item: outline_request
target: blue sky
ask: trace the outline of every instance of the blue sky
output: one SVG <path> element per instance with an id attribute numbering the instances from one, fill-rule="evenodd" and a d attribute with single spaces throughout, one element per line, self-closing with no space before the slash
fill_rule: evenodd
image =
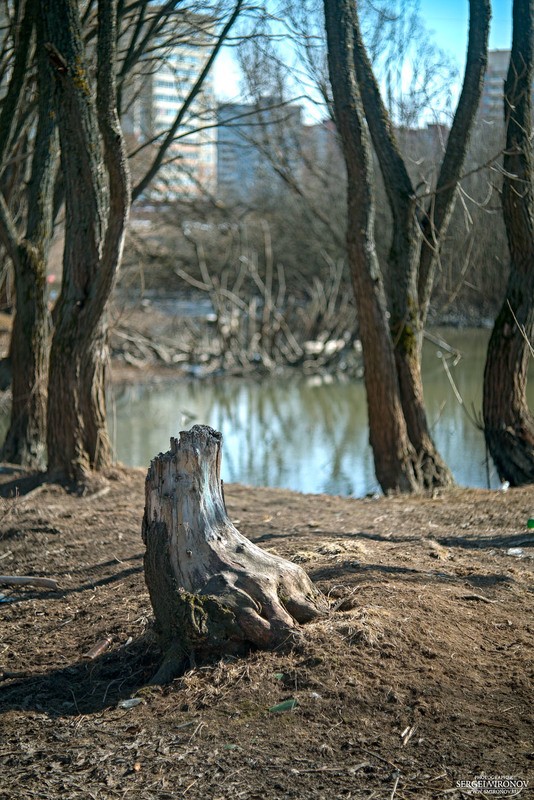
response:
<path id="1" fill-rule="evenodd" d="M 420 0 L 420 6 L 421 16 L 429 30 L 433 32 L 433 38 L 436 44 L 451 55 L 455 60 L 460 68 L 464 67 L 467 47 L 467 41 L 469 10 L 468 0 Z M 490 49 L 509 49 L 511 45 L 512 15 L 512 0 L 492 0 L 492 18 L 489 45 Z"/>
<path id="2" fill-rule="evenodd" d="M 461 73 L 464 67 L 467 48 L 469 5 L 468 0 L 420 0 L 420 15 L 432 37 L 432 41 L 454 59 Z M 492 0 L 492 16 L 489 49 L 511 49 L 512 12 L 512 0 Z M 238 98 L 240 77 L 233 51 L 223 47 L 214 76 L 216 93 L 222 99 Z"/>

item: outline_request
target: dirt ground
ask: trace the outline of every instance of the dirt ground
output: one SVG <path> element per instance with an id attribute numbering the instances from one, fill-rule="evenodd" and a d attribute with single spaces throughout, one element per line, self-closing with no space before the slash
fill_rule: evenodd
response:
<path id="1" fill-rule="evenodd" d="M 0 657 L 0 799 L 95 798 L 234 800 L 366 798 L 389 800 L 469 797 L 465 783 L 479 776 L 510 776 L 531 783 L 520 795 L 527 797 L 534 786 L 534 752 L 532 717 L 534 631 L 532 578 L 534 535 L 526 526 L 534 511 L 533 489 L 507 491 L 457 490 L 428 498 L 353 499 L 233 485 L 224 487 L 230 516 L 242 533 L 265 548 L 301 563 L 330 600 L 331 611 L 324 619 L 303 627 L 302 641 L 288 652 L 254 652 L 247 658 L 198 667 L 166 687 L 146 687 L 158 665 L 159 654 L 151 631 L 151 608 L 143 577 L 141 527 L 144 499 L 144 471 L 116 468 L 94 492 L 78 498 L 56 485 L 44 485 L 24 495 L 31 481 L 4 467 L 1 477 L 4 499 L 0 499 L 0 573 L 55 577 L 60 590 L 2 586 Z M 83 656 L 104 637 L 112 639 L 107 650 L 92 661 Z M 288 698 L 298 701 L 290 712 L 269 710 Z"/>

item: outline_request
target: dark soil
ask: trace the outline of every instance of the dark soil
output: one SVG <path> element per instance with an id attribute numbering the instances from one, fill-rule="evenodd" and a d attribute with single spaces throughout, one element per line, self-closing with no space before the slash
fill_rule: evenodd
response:
<path id="1" fill-rule="evenodd" d="M 2 800 L 98 798 L 233 800 L 364 798 L 382 800 L 468 797 L 468 790 L 456 784 L 484 774 L 519 777 L 534 786 L 534 755 L 532 711 L 534 623 L 532 578 L 534 535 L 525 526 L 534 509 L 533 489 L 507 491 L 457 490 L 428 498 L 351 499 L 236 486 L 224 487 L 230 516 L 245 535 L 269 550 L 301 563 L 332 602 L 329 616 L 303 628 L 302 641 L 287 652 L 256 652 L 247 657 L 196 667 L 167 687 L 147 687 L 160 658 L 151 630 L 151 609 L 143 577 L 141 527 L 144 498 L 143 471 L 117 469 L 91 493 L 79 498 L 57 485 L 39 485 L 27 494 L 28 479 L 15 497 L 17 475 L 4 470 L 0 516 L 0 573 L 56 577 L 60 590 L 1 586 L 0 702 L 1 706 L 0 793 Z M 112 640 L 105 652 L 91 661 L 83 655 L 107 636 Z M 299 703 L 291 711 L 272 712 L 273 706 L 292 697 Z"/>

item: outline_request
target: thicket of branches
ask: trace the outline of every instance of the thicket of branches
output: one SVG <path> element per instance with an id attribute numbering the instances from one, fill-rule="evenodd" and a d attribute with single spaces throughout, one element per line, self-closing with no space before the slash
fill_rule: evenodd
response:
<path id="1" fill-rule="evenodd" d="M 323 164 L 310 153 L 301 152 L 300 167 L 304 179 L 294 172 L 285 177 L 280 165 L 275 163 L 282 173 L 267 191 L 261 185 L 246 208 L 229 195 L 219 197 L 216 205 L 208 198 L 159 208 L 157 213 L 147 213 L 140 223 L 134 218 L 126 245 L 125 260 L 119 289 L 133 301 L 146 290 L 182 292 L 192 289 L 178 276 L 177 268 L 201 280 L 194 241 L 202 243 L 210 270 L 216 274 L 226 266 L 229 249 L 233 252 L 236 231 L 246 231 L 247 244 L 256 252 L 260 268 L 264 268 L 262 241 L 264 226 L 269 226 L 275 271 L 281 266 L 289 293 L 303 300 L 313 282 L 329 276 L 329 262 L 345 259 L 344 229 L 346 224 L 346 176 L 339 149 L 337 159 Z M 492 318 L 499 306 L 508 273 L 506 238 L 500 201 L 504 129 L 500 122 L 489 123 L 480 120 L 467 159 L 452 222 L 441 252 L 430 313 L 430 321 L 447 321 L 453 324 L 478 324 Z M 430 191 L 444 143 L 437 135 L 426 141 L 424 135 L 413 137 L 413 130 L 407 129 L 406 136 L 400 130 L 399 139 L 414 183 Z M 376 168 L 377 197 L 377 242 L 385 258 L 392 224 L 380 175 Z M 346 270 L 342 279 L 346 290 L 351 284 Z M 331 130 L 334 151 L 339 147 Z M 312 162 L 313 172 L 307 170 Z"/>
<path id="2" fill-rule="evenodd" d="M 274 263 L 282 265 L 289 291 L 303 298 L 308 284 L 328 274 L 327 259 L 337 260 L 345 258 L 346 194 L 345 166 L 335 130 L 324 128 L 331 140 L 328 155 L 320 154 L 298 127 L 290 129 L 288 109 L 298 107 L 305 97 L 314 104 L 316 120 L 331 118 L 331 99 L 326 64 L 326 51 L 321 3 L 315 0 L 300 3 L 284 0 L 255 22 L 254 34 L 241 41 L 238 56 L 243 75 L 242 91 L 251 108 L 270 105 L 263 127 L 260 114 L 254 126 L 249 125 L 248 114 L 229 123 L 242 133 L 243 147 L 255 147 L 265 169 L 245 202 L 228 191 L 158 210 L 159 230 L 144 238 L 135 230 L 127 248 L 127 264 L 132 265 L 123 286 L 142 286 L 157 290 L 162 287 L 181 291 L 186 287 L 176 279 L 176 266 L 200 278 L 194 248 L 182 235 L 183 227 L 194 227 L 213 273 L 224 268 L 229 231 L 246 223 L 247 234 L 262 263 L 262 226 L 269 224 Z M 396 124 L 397 137 L 412 180 L 421 198 L 432 196 L 451 118 L 451 87 L 458 74 L 446 55 L 435 46 L 423 25 L 416 3 L 404 3 L 401 10 L 386 3 L 363 4 L 360 15 L 370 57 L 383 83 L 389 112 Z M 503 123 L 479 121 L 465 165 L 453 219 L 441 248 L 429 319 L 476 324 L 495 315 L 507 277 L 507 249 L 499 197 L 504 136 Z M 388 284 L 387 250 L 393 226 L 378 164 L 375 165 L 377 248 Z M 444 127 L 424 136 L 425 124 L 439 122 Z M 410 80 L 401 79 L 402 64 L 410 63 Z M 347 272 L 343 279 L 347 289 L 351 283 Z"/>

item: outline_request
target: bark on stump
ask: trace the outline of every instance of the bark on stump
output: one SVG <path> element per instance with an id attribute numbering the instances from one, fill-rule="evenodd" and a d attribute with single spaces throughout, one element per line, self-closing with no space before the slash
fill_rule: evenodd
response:
<path id="1" fill-rule="evenodd" d="M 273 649 L 288 639 L 300 623 L 309 622 L 327 609 L 326 601 L 301 567 L 264 551 L 240 534 L 228 518 L 220 478 L 222 435 L 209 427 L 197 425 L 187 432 L 181 432 L 179 439 L 171 438 L 171 451 L 159 455 L 152 461 L 146 479 L 146 498 L 142 532 L 146 550 L 144 559 L 145 577 L 164 654 L 164 662 L 152 682 L 167 682 L 177 675 L 196 657 L 203 659 L 227 654 L 240 655 L 252 648 Z"/>

